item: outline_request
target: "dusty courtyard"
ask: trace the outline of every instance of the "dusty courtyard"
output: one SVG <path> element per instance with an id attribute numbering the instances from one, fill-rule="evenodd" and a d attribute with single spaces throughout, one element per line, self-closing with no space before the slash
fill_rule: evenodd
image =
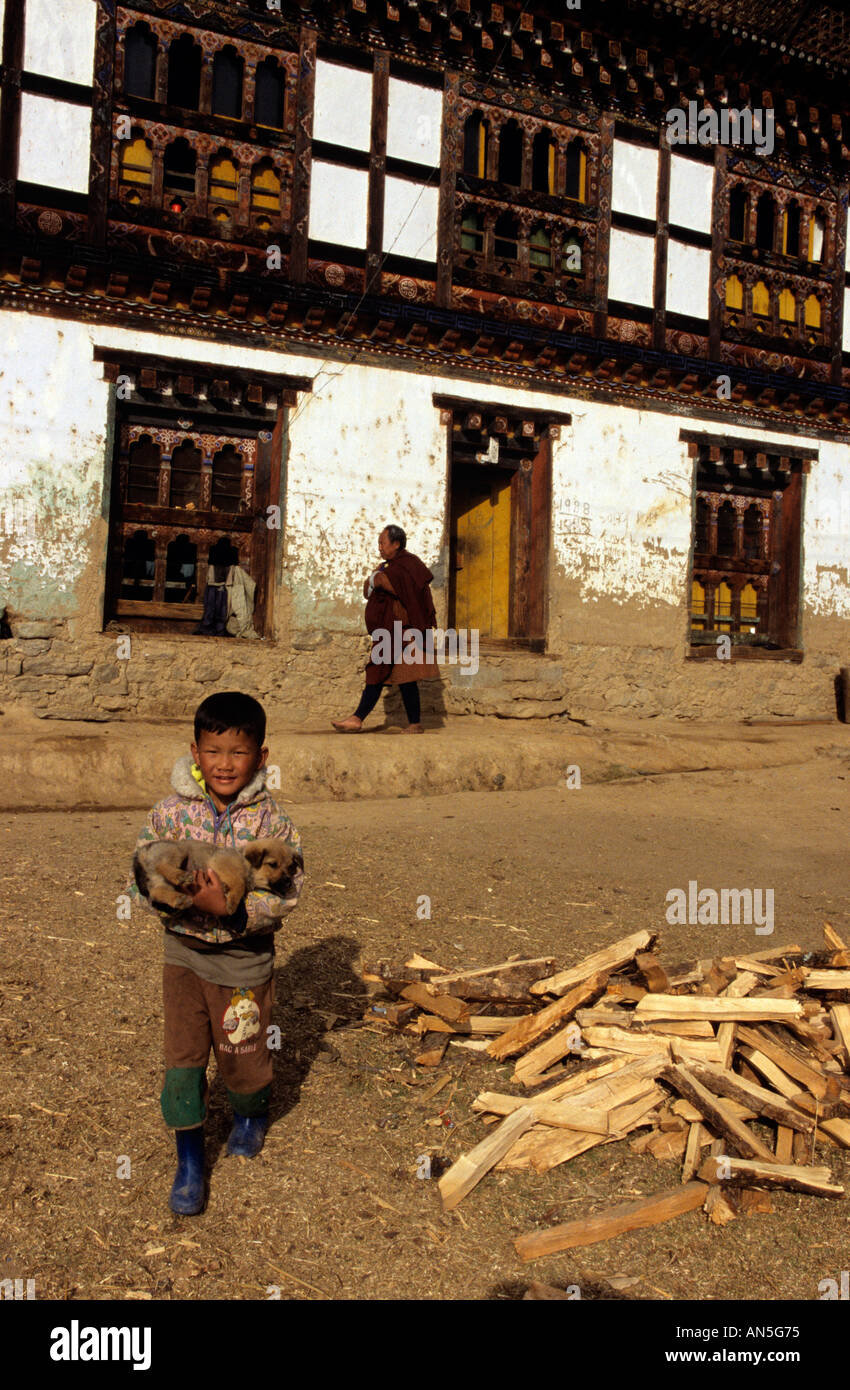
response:
<path id="1" fill-rule="evenodd" d="M 452 1044 L 436 1072 L 411 1066 L 415 1045 L 371 1018 L 358 973 L 364 962 L 421 952 L 447 966 L 489 964 L 515 953 L 555 955 L 560 966 L 643 926 L 659 930 L 662 954 L 671 961 L 792 943 L 818 949 L 824 920 L 850 931 L 847 883 L 850 756 L 832 748 L 796 767 L 624 778 L 597 785 L 338 803 L 284 804 L 304 835 L 308 881 L 299 908 L 278 937 L 276 1018 L 281 1028 L 272 1124 L 262 1156 L 250 1163 L 223 1154 L 228 1115 L 216 1083 L 208 1126 L 211 1171 L 209 1205 L 199 1218 L 173 1218 L 166 1203 L 173 1170 L 172 1144 L 159 1116 L 161 1023 L 159 928 L 138 910 L 129 923 L 116 916 L 140 815 L 138 811 L 8 813 L 0 832 L 0 1028 L 4 1045 L 0 1129 L 0 1265 L 6 1277 L 34 1277 L 37 1298 L 195 1299 L 322 1298 L 486 1299 L 520 1297 L 532 1279 L 580 1286 L 584 1298 L 691 1299 L 817 1299 L 819 1283 L 849 1264 L 845 1204 L 791 1194 L 774 1195 L 774 1214 L 746 1215 L 720 1230 L 699 1213 L 601 1244 L 522 1266 L 512 1247 L 516 1235 L 676 1185 L 681 1165 L 632 1154 L 627 1141 L 603 1146 L 546 1174 L 491 1174 L 449 1215 L 441 1215 L 436 1183 L 416 1176 L 420 1155 L 450 1161 L 488 1132 L 468 1105 L 479 1089 L 509 1089 L 511 1070 Z M 695 878 L 701 885 L 774 888 L 775 932 L 768 938 L 747 927 L 671 927 L 665 921 L 665 895 Z M 841 1150 L 821 1148 L 837 1182 L 850 1182 L 850 1160 Z M 431 920 L 416 917 L 421 894 L 431 898 Z M 430 1100 L 427 1095 L 446 1074 L 452 1079 Z"/>

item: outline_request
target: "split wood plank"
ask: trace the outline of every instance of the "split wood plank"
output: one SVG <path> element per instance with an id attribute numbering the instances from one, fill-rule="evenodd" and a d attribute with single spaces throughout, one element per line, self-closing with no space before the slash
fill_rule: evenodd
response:
<path id="1" fill-rule="evenodd" d="M 693 1181 L 678 1188 L 622 1205 L 605 1212 L 519 1237 L 515 1242 L 516 1252 L 524 1262 L 567 1249 L 589 1245 L 632 1231 L 656 1225 L 702 1206 L 707 1193 L 707 1187 L 703 1182 Z"/>
<path id="2" fill-rule="evenodd" d="M 850 969 L 830 969 L 816 970 L 812 969 L 807 972 L 805 983 L 806 990 L 850 990 Z"/>
<path id="3" fill-rule="evenodd" d="M 700 1122 L 696 1121 L 689 1125 L 688 1133 L 683 1163 L 683 1167 L 681 1180 L 683 1184 L 691 1181 L 700 1161 L 700 1151 L 704 1142 L 708 1142 L 709 1137 Z"/>
<path id="4" fill-rule="evenodd" d="M 836 1099 L 839 1088 L 834 1079 L 824 1076 L 819 1064 L 804 1061 L 765 1030 L 739 1026 L 738 1033 L 740 1041 L 754 1048 L 770 1059 L 788 1075 L 805 1087 L 818 1099 Z"/>
<path id="5" fill-rule="evenodd" d="M 840 1118 L 832 1118 L 820 1122 L 820 1130 L 824 1132 L 844 1148 L 850 1148 L 850 1121 Z"/>
<path id="6" fill-rule="evenodd" d="M 428 989 L 424 983 L 414 983 L 401 990 L 401 997 L 407 1001 L 418 1005 L 432 1014 L 436 1014 L 451 1023 L 465 1021 L 470 1015 L 470 1007 L 460 999 L 447 995 L 443 995 Z"/>
<path id="7" fill-rule="evenodd" d="M 831 1007 L 830 1014 L 835 1038 L 841 1044 L 841 1051 L 845 1068 L 850 1069 L 850 1004 L 836 1004 Z"/>
<path id="8" fill-rule="evenodd" d="M 710 1021 L 702 1019 L 694 1019 L 675 1022 L 655 1021 L 644 1023 L 638 1022 L 635 1031 L 642 1033 L 649 1031 L 654 1035 L 660 1035 L 690 1039 L 715 1039 L 714 1029 Z"/>
<path id="9" fill-rule="evenodd" d="M 805 1133 L 813 1133 L 815 1126 L 814 1118 L 800 1111 L 772 1091 L 750 1082 L 730 1071 L 704 1064 L 693 1063 L 690 1072 L 711 1092 L 735 1101 L 751 1110 L 780 1124 Z"/>
<path id="10" fill-rule="evenodd" d="M 414 1058 L 415 1064 L 424 1067 L 436 1067 L 442 1060 L 449 1042 L 449 1033 L 437 1032 L 432 1032 L 425 1035 L 421 1052 Z"/>
<path id="11" fill-rule="evenodd" d="M 453 1209 L 477 1184 L 485 1175 L 507 1152 L 520 1136 L 535 1124 L 534 1111 L 527 1107 L 522 1107 L 504 1120 L 497 1130 L 486 1138 L 468 1153 L 461 1156 L 443 1176 L 438 1183 L 444 1212 Z"/>
<path id="12" fill-rule="evenodd" d="M 554 956 L 502 962 L 498 965 L 442 975 L 430 986 L 434 993 L 447 994 L 470 1000 L 490 1000 L 527 1001 L 529 993 L 529 987 L 552 969 Z"/>
<path id="13" fill-rule="evenodd" d="M 841 950 L 848 949 L 848 945 L 830 923 L 825 922 L 823 928 L 824 940 L 828 949 L 835 950 Z"/>
<path id="14" fill-rule="evenodd" d="M 655 1019 L 702 1018 L 717 1022 L 736 1021 L 780 1021 L 801 1016 L 803 1012 L 802 1004 L 796 1000 L 765 1000 L 724 996 L 710 997 L 647 994 L 636 1005 L 635 1013 L 642 1019 Z"/>
<path id="15" fill-rule="evenodd" d="M 792 1163 L 793 1155 L 793 1141 L 794 1131 L 790 1126 L 779 1125 L 777 1129 L 777 1136 L 775 1154 L 778 1164 L 787 1165 Z"/>
<path id="16" fill-rule="evenodd" d="M 617 1128 L 607 1136 L 603 1136 L 539 1127 L 521 1137 L 508 1154 L 496 1165 L 500 1170 L 521 1171 L 531 1169 L 540 1175 L 574 1158 L 593 1147 L 617 1141 L 644 1124 L 656 1105 L 666 1098 L 661 1087 L 643 1097 L 611 1112 L 612 1125 L 616 1118 Z"/>
<path id="17" fill-rule="evenodd" d="M 634 959 L 636 954 L 647 949 L 654 939 L 655 933 L 643 930 L 621 940 L 608 947 L 593 954 L 573 967 L 538 981 L 531 985 L 531 994 L 544 994 L 549 993 L 561 996 L 568 990 L 591 976 L 603 971 L 611 972 L 620 968 Z"/>
<path id="18" fill-rule="evenodd" d="M 559 999 L 517 1022 L 511 1030 L 489 1045 L 488 1052 L 497 1060 L 503 1060 L 520 1052 L 526 1047 L 542 1038 L 552 1027 L 563 1021 L 581 1005 L 603 990 L 608 977 L 605 972 L 597 972 Z"/>
<path id="19" fill-rule="evenodd" d="M 712 1186 L 708 1190 L 703 1208 L 711 1223 L 715 1225 L 724 1226 L 738 1217 L 738 1211 L 730 1193 L 724 1192 L 719 1186 Z"/>
<path id="20" fill-rule="evenodd" d="M 670 986 L 667 974 L 657 954 L 653 952 L 637 952 L 635 956 L 635 963 L 639 972 L 643 975 L 650 992 L 666 992 Z"/>
<path id="21" fill-rule="evenodd" d="M 700 1111 L 688 1101 L 680 1097 L 671 1107 L 672 1112 L 689 1123 L 693 1123 L 703 1120 Z M 756 1112 L 749 1107 L 727 1098 L 726 1103 L 736 1118 L 742 1121 L 748 1121 L 756 1118 Z"/>
<path id="22" fill-rule="evenodd" d="M 824 1167 L 814 1167 L 802 1165 L 782 1165 L 724 1156 L 720 1163 L 713 1157 L 705 1160 L 699 1171 L 699 1177 L 703 1182 L 713 1185 L 724 1182 L 753 1184 L 774 1188 L 780 1188 L 828 1197 L 842 1197 L 845 1188 L 831 1182 L 831 1169 Z"/>
<path id="23" fill-rule="evenodd" d="M 620 1055 L 599 1063 L 594 1066 L 572 1074 L 564 1079 L 548 1086 L 534 1096 L 535 1100 L 551 1100 L 580 1092 L 588 1085 L 604 1077 L 634 1065 L 626 1055 Z"/>
<path id="24" fill-rule="evenodd" d="M 734 1145 L 744 1156 L 758 1158 L 769 1163 L 775 1163 L 775 1156 L 732 1112 L 720 1099 L 715 1096 L 685 1067 L 673 1064 L 662 1069 L 661 1076 L 700 1111 L 708 1123 Z"/>

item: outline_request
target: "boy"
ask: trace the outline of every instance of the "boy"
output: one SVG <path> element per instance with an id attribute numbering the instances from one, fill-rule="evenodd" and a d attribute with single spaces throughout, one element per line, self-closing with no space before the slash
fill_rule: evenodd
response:
<path id="1" fill-rule="evenodd" d="M 199 840 L 236 848 L 248 840 L 269 837 L 287 840 L 299 854 L 288 895 L 284 898 L 264 889 L 251 891 L 229 917 L 220 881 L 214 871 L 196 871 L 191 909 L 176 913 L 152 908 L 134 885 L 130 895 L 159 916 L 165 926 L 163 985 L 165 1048 L 165 1081 L 160 1100 L 165 1123 L 176 1131 L 178 1166 L 170 1196 L 171 1209 L 180 1214 L 198 1214 L 204 1203 L 204 1123 L 207 1097 L 206 1070 L 211 1044 L 233 1111 L 233 1123 L 226 1152 L 252 1158 L 262 1149 L 268 1118 L 273 1063 L 267 1041 L 273 999 L 274 932 L 281 927 L 284 915 L 296 906 L 303 881 L 299 833 L 266 791 L 265 711 L 255 699 L 235 691 L 208 696 L 195 713 L 192 752 L 176 762 L 171 781 L 176 793 L 159 802 L 150 813 L 135 848 L 154 840 Z"/>

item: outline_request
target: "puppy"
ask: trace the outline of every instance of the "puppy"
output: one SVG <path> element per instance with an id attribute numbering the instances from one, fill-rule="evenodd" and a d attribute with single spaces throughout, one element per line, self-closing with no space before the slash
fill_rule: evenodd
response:
<path id="1" fill-rule="evenodd" d="M 133 870 L 137 888 L 155 907 L 171 911 L 187 910 L 192 906 L 193 896 L 188 890 L 193 886 L 196 870 L 214 871 L 221 881 L 228 915 L 232 915 L 246 894 L 254 887 L 265 888 L 284 897 L 296 869 L 303 867 L 303 860 L 285 840 L 267 838 L 246 843 L 244 852 L 190 839 L 152 842 L 139 848 L 134 856 Z"/>

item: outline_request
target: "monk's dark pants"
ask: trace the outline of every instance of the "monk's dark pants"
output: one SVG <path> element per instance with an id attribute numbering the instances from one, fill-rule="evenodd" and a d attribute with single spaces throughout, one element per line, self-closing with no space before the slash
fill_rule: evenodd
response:
<path id="1" fill-rule="evenodd" d="M 414 681 L 400 684 L 399 688 L 408 720 L 410 724 L 419 724 L 421 715 L 421 708 L 418 684 Z M 360 702 L 355 712 L 357 718 L 364 720 L 377 704 L 386 682 L 379 684 L 367 685 L 364 689 Z"/>

